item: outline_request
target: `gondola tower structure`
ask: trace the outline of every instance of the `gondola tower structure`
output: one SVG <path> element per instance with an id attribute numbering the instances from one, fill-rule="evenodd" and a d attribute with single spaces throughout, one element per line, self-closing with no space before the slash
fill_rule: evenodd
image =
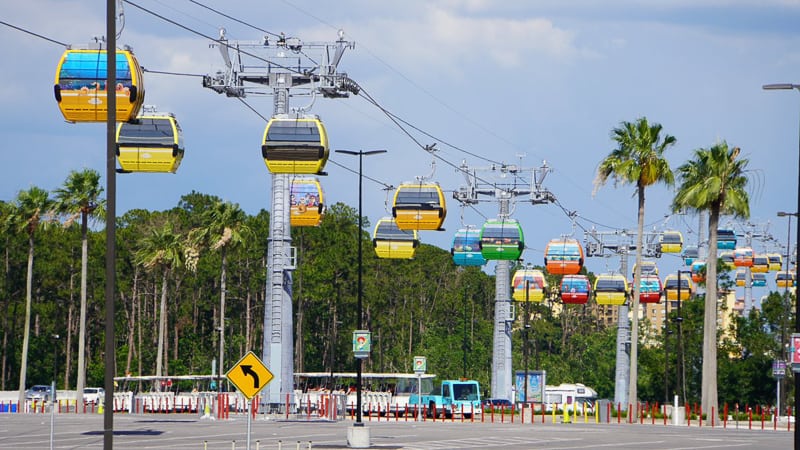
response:
<path id="1" fill-rule="evenodd" d="M 290 114 L 289 98 L 301 95 L 313 96 L 318 95 L 328 98 L 346 97 L 351 93 L 358 94 L 357 86 L 344 73 L 338 72 L 337 67 L 345 50 L 353 48 L 354 44 L 345 40 L 342 30 L 336 42 L 303 42 L 296 38 L 283 36 L 265 36 L 260 41 L 228 41 L 222 28 L 219 37 L 212 45 L 218 48 L 225 64 L 225 69 L 203 78 L 203 86 L 230 97 L 243 98 L 250 94 L 271 94 L 273 98 L 273 115 Z M 272 174 L 270 233 L 268 240 L 267 272 L 262 359 L 277 379 L 265 387 L 261 401 L 275 412 L 286 404 L 287 395 L 293 398 L 294 360 L 292 289 L 292 273 L 295 268 L 294 250 L 291 245 L 289 174 Z"/>

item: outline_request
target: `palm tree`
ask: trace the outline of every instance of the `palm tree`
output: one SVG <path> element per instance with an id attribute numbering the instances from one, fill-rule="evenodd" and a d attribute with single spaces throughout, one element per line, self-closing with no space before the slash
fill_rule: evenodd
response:
<path id="1" fill-rule="evenodd" d="M 721 214 L 728 214 L 745 219 L 749 217 L 749 197 L 745 189 L 748 180 L 744 172 L 749 160 L 739 158 L 740 151 L 738 147 L 729 150 L 728 144 L 723 141 L 708 148 L 695 150 L 694 159 L 683 164 L 677 169 L 680 180 L 680 185 L 673 201 L 673 210 L 690 209 L 709 212 L 709 229 L 708 262 L 717 261 L 717 231 Z M 717 264 L 710 263 L 705 266 L 707 271 L 704 322 L 701 406 L 709 415 L 713 409 L 718 412 L 717 367 L 717 317 L 718 273 Z"/>
<path id="2" fill-rule="evenodd" d="M 156 368 L 156 377 L 162 376 L 162 370 L 164 351 L 164 343 L 166 331 L 167 315 L 166 305 L 168 280 L 172 269 L 180 266 L 184 249 L 184 240 L 181 234 L 175 231 L 175 226 L 172 218 L 166 215 L 154 218 L 149 229 L 138 243 L 138 249 L 135 254 L 135 261 L 148 270 L 161 270 L 162 283 L 159 320 Z M 156 387 L 160 387 L 160 383 L 156 383 Z"/>
<path id="3" fill-rule="evenodd" d="M 49 196 L 49 191 L 34 186 L 26 191 L 20 191 L 16 200 L 16 207 L 13 213 L 13 220 L 20 232 L 27 233 L 29 246 L 28 253 L 26 291 L 26 304 L 23 343 L 20 371 L 19 386 L 19 405 L 24 405 L 25 399 L 25 393 L 27 362 L 30 333 L 30 327 L 33 280 L 34 242 L 35 231 L 40 227 L 47 224 L 47 216 L 51 211 L 53 203 Z"/>
<path id="4" fill-rule="evenodd" d="M 637 391 L 638 373 L 638 323 L 644 223 L 645 188 L 659 182 L 669 185 L 673 185 L 674 177 L 668 161 L 663 157 L 665 150 L 676 143 L 676 138 L 670 135 L 661 136 L 662 127 L 659 123 L 650 124 L 644 116 L 633 122 L 622 122 L 619 127 L 612 129 L 612 138 L 618 146 L 600 163 L 595 181 L 595 192 L 610 178 L 614 178 L 615 183 L 635 184 L 638 198 L 638 214 L 633 299 L 633 309 L 631 329 L 631 354 L 629 397 L 629 402 L 636 404 L 638 397 Z"/>
<path id="5" fill-rule="evenodd" d="M 55 209 L 58 214 L 66 216 L 65 227 L 71 226 L 78 217 L 81 221 L 81 245 L 82 249 L 81 260 L 80 322 L 79 327 L 77 381 L 78 404 L 82 404 L 86 372 L 85 356 L 87 293 L 88 239 L 88 219 L 93 218 L 102 219 L 105 214 L 105 200 L 99 198 L 104 189 L 100 186 L 100 173 L 92 169 L 85 169 L 81 171 L 71 171 L 61 188 L 56 189 L 54 193 L 56 201 Z"/>
<path id="6" fill-rule="evenodd" d="M 246 235 L 251 232 L 246 223 L 246 215 L 239 205 L 228 201 L 224 202 L 217 197 L 210 206 L 201 213 L 201 220 L 204 225 L 191 231 L 189 240 L 193 245 L 220 251 L 221 261 L 220 284 L 220 348 L 219 373 L 221 377 L 224 372 L 223 366 L 224 350 L 224 333 L 226 286 L 227 258 L 227 250 L 244 242 Z"/>
<path id="7" fill-rule="evenodd" d="M 7 300 L 10 296 L 9 283 L 10 270 L 10 242 L 12 235 L 14 226 L 13 221 L 15 205 L 10 202 L 0 201 L 0 237 L 3 241 L 4 247 L 3 264 L 4 268 L 3 277 L 3 295 Z M 9 310 L 11 301 L 9 299 L 0 315 L 3 314 L 2 362 L 0 365 L 0 390 L 5 390 L 6 376 L 6 366 L 8 362 L 8 352 L 7 343 L 10 332 L 9 319 L 11 315 Z"/>

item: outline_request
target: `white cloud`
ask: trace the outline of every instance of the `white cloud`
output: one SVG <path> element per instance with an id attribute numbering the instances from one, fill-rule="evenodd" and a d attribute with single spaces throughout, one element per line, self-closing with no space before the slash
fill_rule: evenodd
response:
<path id="1" fill-rule="evenodd" d="M 372 51 L 384 55 L 392 55 L 387 59 L 392 65 L 416 72 L 460 73 L 465 64 L 484 63 L 488 66 L 499 65 L 501 69 L 513 69 L 543 58 L 567 61 L 581 54 L 582 50 L 575 46 L 575 32 L 557 26 L 550 20 L 539 17 L 510 18 L 493 16 L 466 16 L 457 11 L 429 5 L 414 17 L 392 18 L 383 17 L 372 20 L 361 28 L 356 28 L 353 32 L 357 40 L 363 41 Z"/>

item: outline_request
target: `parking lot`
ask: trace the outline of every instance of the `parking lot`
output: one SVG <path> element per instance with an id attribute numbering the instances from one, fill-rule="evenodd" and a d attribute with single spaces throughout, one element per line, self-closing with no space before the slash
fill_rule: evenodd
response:
<path id="1" fill-rule="evenodd" d="M 736 428 L 668 426 L 647 424 L 539 423 L 488 423 L 451 421 L 423 422 L 371 421 L 364 424 L 369 428 L 371 449 L 463 449 L 486 448 L 519 449 L 592 449 L 596 448 L 643 449 L 791 448 L 794 434 L 785 430 Z M 116 415 L 114 419 L 114 449 L 246 449 L 247 419 L 241 416 L 226 420 L 201 419 L 196 417 L 168 415 Z M 252 422 L 251 449 L 332 449 L 347 448 L 347 428 L 354 426 L 351 420 L 335 422 L 319 421 L 290 421 L 259 417 Z M 50 414 L 1 414 L 0 419 L 0 448 L 43 449 L 50 447 Z M 53 449 L 103 448 L 103 415 L 64 414 L 54 416 Z"/>

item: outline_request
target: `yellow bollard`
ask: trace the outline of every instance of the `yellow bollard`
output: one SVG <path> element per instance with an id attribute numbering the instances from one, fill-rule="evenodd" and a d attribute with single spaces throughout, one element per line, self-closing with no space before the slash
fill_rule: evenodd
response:
<path id="1" fill-rule="evenodd" d="M 98 405 L 98 409 L 97 407 L 98 414 L 103 414 L 104 410 L 104 407 L 102 402 L 99 402 Z"/>
<path id="2" fill-rule="evenodd" d="M 569 412 L 567 408 L 567 404 L 565 403 L 563 406 L 563 419 L 562 423 L 570 423 L 570 417 Z"/>
<path id="3" fill-rule="evenodd" d="M 599 420 L 599 403 L 596 401 L 595 400 L 594 407 L 595 419 L 595 423 L 600 423 Z"/>

